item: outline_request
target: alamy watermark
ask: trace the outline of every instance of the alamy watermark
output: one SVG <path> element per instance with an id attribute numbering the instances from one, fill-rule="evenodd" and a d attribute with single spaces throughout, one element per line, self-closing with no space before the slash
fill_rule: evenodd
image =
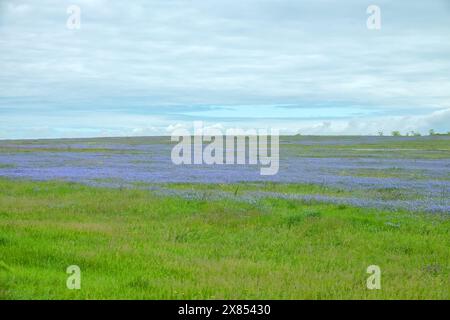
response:
<path id="1" fill-rule="evenodd" d="M 193 135 L 187 128 L 179 128 L 174 130 L 171 134 L 171 140 L 178 143 L 173 148 L 171 154 L 172 162 L 176 165 L 186 164 L 191 165 L 207 164 L 210 165 L 237 164 L 260 165 L 260 175 L 274 175 L 278 173 L 279 167 L 279 133 L 277 129 L 271 129 L 269 134 L 268 129 L 249 129 L 245 130 L 236 128 L 231 128 L 224 131 L 215 127 L 204 127 L 202 121 L 198 121 L 194 123 L 194 130 Z"/>
<path id="2" fill-rule="evenodd" d="M 369 16 L 366 21 L 366 25 L 369 30 L 381 30 L 381 8 L 377 5 L 372 4 L 367 7 L 366 12 Z M 66 25 L 68 29 L 72 30 L 81 28 L 81 10 L 80 6 L 71 4 L 67 7 L 66 12 L 69 16 L 66 21 Z"/>
<path id="3" fill-rule="evenodd" d="M 72 30 L 81 28 L 81 9 L 79 6 L 75 5 L 71 5 L 67 7 L 66 11 L 69 16 L 66 22 L 66 25 L 68 29 Z"/>
<path id="4" fill-rule="evenodd" d="M 72 265 L 68 267 L 67 266 L 66 273 L 70 275 L 67 277 L 66 284 L 67 288 L 71 290 L 77 290 L 81 289 L 81 270 L 79 266 L 76 265 Z"/>
<path id="5" fill-rule="evenodd" d="M 366 25 L 369 30 L 380 30 L 381 28 L 381 10 L 379 6 L 375 5 L 369 5 L 366 11 L 370 16 L 367 18 Z"/>
<path id="6" fill-rule="evenodd" d="M 370 265 L 369 267 L 368 265 L 366 272 L 371 275 L 367 278 L 366 285 L 369 290 L 380 289 L 381 289 L 381 268 L 377 265 Z"/>

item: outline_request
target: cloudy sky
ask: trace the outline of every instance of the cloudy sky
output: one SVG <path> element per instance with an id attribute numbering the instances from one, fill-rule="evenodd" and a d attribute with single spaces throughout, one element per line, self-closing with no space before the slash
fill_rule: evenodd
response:
<path id="1" fill-rule="evenodd" d="M 430 129 L 445 132 L 450 130 L 450 0 L 341 0 L 189 0 L 132 1 L 100 0 L 0 0 L 0 138 L 27 138 L 149 135 L 168 134 L 171 128 L 190 125 L 197 119 L 218 127 L 277 128 L 283 133 L 322 134 L 376 134 L 379 130 L 389 134 L 392 130 L 426 132 Z M 381 30 L 369 30 L 366 25 L 368 5 L 377 4 L 381 10 Z M 81 29 L 67 29 L 68 5 L 77 5 L 81 10 Z"/>

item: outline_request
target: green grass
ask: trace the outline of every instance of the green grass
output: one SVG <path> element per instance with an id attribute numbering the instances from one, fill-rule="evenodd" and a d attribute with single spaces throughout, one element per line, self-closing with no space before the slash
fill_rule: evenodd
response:
<path id="1" fill-rule="evenodd" d="M 227 199 L 215 201 L 188 200 L 175 197 L 161 197 L 144 190 L 126 190 L 98 188 L 63 182 L 31 182 L 0 179 L 0 298 L 5 299 L 185 299 L 218 299 L 222 298 L 247 299 L 449 299 L 450 220 L 447 215 L 414 214 L 406 212 L 386 212 L 340 205 L 314 204 L 291 200 L 265 199 L 252 204 Z M 376 264 L 382 269 L 381 290 L 367 290 L 366 285 L 366 267 Z M 66 289 L 66 267 L 77 264 L 82 270 L 81 290 Z"/>
<path id="2" fill-rule="evenodd" d="M 450 156 L 450 151 L 449 136 L 445 135 L 443 136 L 409 137 L 402 137 L 400 140 L 392 137 L 387 137 L 377 138 L 383 141 L 375 140 L 371 143 L 361 143 L 358 137 L 345 137 L 341 136 L 338 138 L 313 136 L 297 137 L 299 136 L 287 137 L 280 138 L 280 150 L 283 150 L 282 155 L 287 155 L 304 157 L 327 158 L 331 157 L 344 158 L 355 158 L 394 159 L 448 159 Z M 308 145 L 303 142 L 307 143 L 314 141 L 321 144 Z M 327 144 L 327 140 L 339 142 Z M 346 140 L 348 144 L 345 144 Z"/>
<path id="3" fill-rule="evenodd" d="M 435 135 L 433 136 L 411 137 L 374 137 L 373 142 L 363 142 L 369 137 L 359 136 L 280 136 L 280 154 L 282 158 L 292 156 L 322 158 L 348 158 L 399 159 L 450 159 L 450 135 Z M 62 139 L 11 140 L 0 140 L 0 153 L 7 154 L 45 152 L 66 152 L 114 154 L 133 153 L 138 154 L 144 153 L 148 151 L 131 150 L 122 150 L 114 145 L 119 144 L 130 146 L 146 144 L 164 144 L 173 145 L 169 137 L 165 136 L 158 137 L 128 137 L 106 138 Z M 71 144 L 80 144 L 88 147 L 72 147 Z M 19 148 L 24 145 L 28 148 Z M 42 144 L 48 146 L 43 148 Z"/>
<path id="4" fill-rule="evenodd" d="M 4 163 L 0 163 L 0 169 L 9 169 L 17 167 L 14 164 Z"/>
<path id="5" fill-rule="evenodd" d="M 142 152 L 134 150 L 124 150 L 108 148 L 76 148 L 68 146 L 66 147 L 53 147 L 55 148 L 47 147 L 43 148 L 43 147 L 26 148 L 6 147 L 0 147 L 0 153 L 4 153 L 8 154 L 13 153 L 24 153 L 47 152 L 51 152 L 56 153 L 61 152 L 84 153 L 100 153 L 127 154 L 131 154 L 129 153 L 137 154 Z"/>
<path id="6" fill-rule="evenodd" d="M 206 197 L 213 195 L 217 192 L 227 193 L 235 195 L 242 195 L 253 192 L 260 192 L 286 194 L 305 195 L 320 195 L 336 197 L 346 197 L 366 199 L 389 200 L 417 200 L 425 197 L 411 189 L 385 188 L 379 188 L 371 190 L 348 190 L 341 188 L 329 186 L 324 183 L 320 184 L 285 183 L 273 182 L 242 182 L 244 183 L 224 184 L 208 184 L 178 183 L 158 184 L 169 189 L 188 190 L 192 191 L 203 192 Z M 134 183 L 133 185 L 137 187 L 153 186 L 156 184 L 142 183 Z"/>
<path id="7" fill-rule="evenodd" d="M 403 179 L 412 180 L 428 179 L 429 177 L 425 175 L 425 170 L 408 170 L 401 168 L 393 167 L 391 168 L 376 169 L 372 168 L 356 169 L 351 169 L 341 170 L 338 174 L 349 176 L 366 177 L 389 178 L 399 178 Z"/>

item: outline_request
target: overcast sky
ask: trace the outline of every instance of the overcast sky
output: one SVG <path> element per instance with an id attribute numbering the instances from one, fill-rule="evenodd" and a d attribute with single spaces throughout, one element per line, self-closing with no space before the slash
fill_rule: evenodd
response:
<path id="1" fill-rule="evenodd" d="M 262 128 L 275 127 L 283 133 L 322 134 L 376 134 L 379 130 L 388 134 L 393 130 L 426 132 L 431 128 L 443 132 L 450 131 L 450 0 L 370 0 L 308 0 L 163 0 L 159 1 L 55 0 L 26 1 L 0 0 L 0 138 L 27 138 L 146 135 L 168 134 L 173 127 L 190 126 L 195 119 L 220 127 Z M 368 30 L 366 8 L 373 3 L 381 8 L 381 30 Z M 66 25 L 68 17 L 67 7 L 73 3 L 81 8 L 81 29 L 70 30 Z"/>

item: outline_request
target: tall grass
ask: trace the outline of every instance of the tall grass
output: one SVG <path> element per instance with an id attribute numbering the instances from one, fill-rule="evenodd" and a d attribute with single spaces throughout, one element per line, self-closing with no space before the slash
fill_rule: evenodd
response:
<path id="1" fill-rule="evenodd" d="M 379 299 L 449 299 L 450 223 L 448 216 L 385 212 L 375 210 L 278 199 L 261 199 L 252 204 L 226 199 L 212 201 L 208 199 L 190 200 L 174 197 L 158 197 L 148 191 L 105 189 L 60 182 L 35 182 L 0 180 L 0 298 L 5 299 L 185 299 L 218 299 L 223 298 L 246 299 Z M 382 273 L 382 290 L 367 290 L 366 285 L 366 267 L 374 264 L 380 266 Z M 77 264 L 81 269 L 81 290 L 66 289 L 66 267 Z"/>

